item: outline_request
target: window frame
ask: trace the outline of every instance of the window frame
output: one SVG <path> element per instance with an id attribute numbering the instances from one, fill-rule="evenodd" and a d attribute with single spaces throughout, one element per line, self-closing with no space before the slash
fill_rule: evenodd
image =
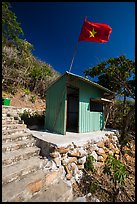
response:
<path id="1" fill-rule="evenodd" d="M 90 98 L 90 112 L 103 112 L 103 103 L 100 101 L 98 101 L 92 98 Z"/>

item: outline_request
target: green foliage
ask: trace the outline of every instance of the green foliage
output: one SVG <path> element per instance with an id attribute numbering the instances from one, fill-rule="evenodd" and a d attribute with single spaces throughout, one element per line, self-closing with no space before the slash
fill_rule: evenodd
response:
<path id="1" fill-rule="evenodd" d="M 94 164 L 95 158 L 91 155 L 89 154 L 86 159 L 86 161 L 84 165 L 85 169 L 88 171 L 89 170 L 93 172 L 94 172 Z"/>
<path id="2" fill-rule="evenodd" d="M 41 61 L 32 55 L 33 45 L 27 41 L 20 38 L 23 33 L 23 31 L 18 22 L 16 16 L 10 9 L 11 8 L 10 3 L 6 2 L 2 2 L 2 58 L 2 88 L 4 91 L 8 91 L 10 93 L 14 93 L 19 89 L 17 88 L 22 88 L 29 89 L 30 91 L 40 95 L 42 98 L 45 97 L 45 91 L 51 82 L 55 80 L 59 75 L 50 65 L 46 63 Z"/>
<path id="3" fill-rule="evenodd" d="M 24 93 L 25 95 L 29 95 L 31 93 L 29 89 L 24 89 Z"/>
<path id="4" fill-rule="evenodd" d="M 34 103 L 35 103 L 36 99 L 36 96 L 32 95 L 30 99 L 31 102 Z"/>
<path id="5" fill-rule="evenodd" d="M 92 181 L 90 184 L 89 188 L 89 192 L 93 194 L 95 193 L 98 188 L 98 185 L 96 181 Z"/>
<path id="6" fill-rule="evenodd" d="M 125 179 L 127 175 L 126 167 L 125 166 L 121 161 L 116 159 L 114 156 L 110 155 L 109 155 L 105 162 L 105 164 L 103 172 L 105 174 L 107 174 L 110 181 L 112 192 L 111 191 L 111 196 L 113 200 L 114 203 L 117 199 L 120 189 L 124 183 Z"/>
<path id="7" fill-rule="evenodd" d="M 127 101 L 126 100 L 125 105 L 124 107 L 122 101 L 116 101 L 110 113 L 108 123 L 107 121 L 107 126 L 105 127 L 109 127 L 117 129 L 122 130 L 123 124 L 123 117 L 127 117 L 128 118 L 129 113 L 133 108 L 134 110 L 134 102 L 132 101 Z M 128 125 L 131 125 L 127 128 L 131 131 L 135 131 L 135 111 L 133 111 L 133 113 L 130 119 L 130 121 L 131 121 L 133 122 Z"/>
<path id="8" fill-rule="evenodd" d="M 127 174 L 125 165 L 119 160 L 117 160 L 114 156 L 110 155 L 109 155 L 105 162 L 104 171 L 104 173 L 108 175 L 113 182 L 114 183 L 118 182 L 120 185 L 124 184 L 124 180 L 125 180 Z"/>
<path id="9" fill-rule="evenodd" d="M 36 94 L 38 94 L 42 97 L 44 97 L 45 91 L 49 84 L 56 79 L 59 75 L 50 65 L 46 63 L 39 60 L 29 53 L 31 51 L 25 52 L 22 49 L 22 53 L 18 52 L 16 48 L 10 47 L 5 46 L 3 49 L 2 66 L 3 66 L 2 71 L 3 81 L 2 85 L 3 90 L 7 91 L 9 88 L 9 92 L 13 89 L 23 88 L 28 89 Z"/>
<path id="10" fill-rule="evenodd" d="M 52 74 L 51 70 L 49 69 L 49 65 L 45 64 L 44 64 L 41 62 L 40 64 L 38 60 L 36 60 L 33 62 L 33 66 L 31 70 L 30 71 L 29 75 L 32 79 L 36 81 L 37 80 L 42 79 L 40 78 L 45 78 L 47 76 L 51 76 Z"/>
<path id="11" fill-rule="evenodd" d="M 135 99 L 135 62 L 126 58 L 125 56 L 120 56 L 116 58 L 111 58 L 103 62 L 98 64 L 98 65 L 88 69 L 84 71 L 85 75 L 85 76 L 89 76 L 95 78 L 93 77 L 98 76 L 98 83 L 111 90 L 121 95 L 131 96 L 131 97 Z"/>
<path id="12" fill-rule="evenodd" d="M 130 97 L 135 100 L 135 62 L 126 58 L 125 56 L 120 56 L 116 58 L 111 58 L 95 66 L 84 71 L 85 75 L 88 76 L 95 78 L 94 77 L 98 76 L 98 83 L 109 89 L 119 95 L 123 96 L 123 105 L 121 102 L 120 106 L 117 104 L 114 106 L 109 117 L 107 125 L 111 123 L 111 128 L 115 128 L 115 127 L 120 130 L 120 135 L 121 135 L 119 140 L 120 144 L 125 143 L 131 135 L 131 131 L 135 130 L 135 105 L 127 105 L 126 99 L 128 99 L 125 97 Z"/>
<path id="13" fill-rule="evenodd" d="M 44 127 L 45 115 L 45 111 L 42 112 L 34 111 L 33 112 L 28 110 L 24 110 L 24 112 L 19 114 L 21 118 L 28 127 L 31 126 L 36 125 L 40 128 L 38 129 L 43 129 Z"/>
<path id="14" fill-rule="evenodd" d="M 3 46 L 8 43 L 9 43 L 18 47 L 19 48 L 22 43 L 22 40 L 18 37 L 22 34 L 23 36 L 23 32 L 22 28 L 21 28 L 19 23 L 17 22 L 15 14 L 10 10 L 10 6 L 11 7 L 9 2 L 2 2 L 2 42 Z"/>

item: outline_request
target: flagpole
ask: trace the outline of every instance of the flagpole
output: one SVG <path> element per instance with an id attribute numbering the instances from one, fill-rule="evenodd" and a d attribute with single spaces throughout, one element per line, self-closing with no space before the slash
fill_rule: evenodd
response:
<path id="1" fill-rule="evenodd" d="M 70 66 L 69 71 L 70 73 L 74 60 L 75 56 L 77 52 L 78 45 L 79 41 L 77 41 L 77 43 L 75 47 L 73 56 Z"/>
<path id="2" fill-rule="evenodd" d="M 73 57 L 71 63 L 69 70 L 70 73 L 72 67 L 75 56 L 77 51 L 79 40 L 78 40 L 76 45 L 74 51 Z M 87 21 L 87 15 L 84 20 L 85 21 Z"/>

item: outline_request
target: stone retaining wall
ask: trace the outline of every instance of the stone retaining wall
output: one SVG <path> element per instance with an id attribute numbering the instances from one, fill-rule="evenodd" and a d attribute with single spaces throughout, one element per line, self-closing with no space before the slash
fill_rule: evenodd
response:
<path id="1" fill-rule="evenodd" d="M 79 146 L 73 143 L 70 144 L 66 147 L 54 145 L 54 144 L 43 141 L 37 138 L 36 145 L 41 148 L 41 156 L 47 158 L 48 158 L 49 161 L 52 168 L 57 169 L 61 167 L 62 165 L 63 169 L 63 173 L 66 180 L 70 180 L 72 183 L 76 181 L 79 182 L 79 181 L 82 176 L 82 169 L 84 169 L 84 165 L 86 161 L 86 158 L 89 154 L 93 156 L 95 160 L 94 165 L 97 168 L 104 164 L 105 159 L 106 159 L 109 154 L 115 155 L 116 158 L 119 159 L 119 152 L 120 154 L 119 147 L 118 138 L 116 134 L 112 134 L 106 134 L 104 138 L 101 141 L 97 142 L 89 141 L 84 145 Z"/>
<path id="2" fill-rule="evenodd" d="M 24 113 L 24 111 L 26 111 L 30 113 L 30 115 L 31 115 L 36 112 L 40 113 L 44 112 L 40 110 L 36 110 L 36 111 L 30 108 L 24 108 L 20 107 L 8 106 L 2 105 L 2 109 L 3 113 L 6 112 L 11 112 L 19 114 L 20 113 Z"/>

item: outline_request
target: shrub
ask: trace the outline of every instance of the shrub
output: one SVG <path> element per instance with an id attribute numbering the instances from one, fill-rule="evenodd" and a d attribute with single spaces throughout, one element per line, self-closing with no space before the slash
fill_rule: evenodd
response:
<path id="1" fill-rule="evenodd" d="M 105 162 L 104 170 L 103 172 L 108 175 L 110 182 L 112 181 L 113 184 L 112 189 L 112 193 L 113 201 L 114 203 L 119 193 L 119 191 L 121 187 L 124 183 L 124 181 L 127 175 L 126 167 L 125 166 L 121 161 L 116 159 L 114 156 L 110 155 L 109 155 Z"/>
<path id="2" fill-rule="evenodd" d="M 90 171 L 94 172 L 94 161 L 95 161 L 94 157 L 90 154 L 89 154 L 86 159 L 86 161 L 84 165 L 85 169 L 88 170 L 92 170 Z"/>
<path id="3" fill-rule="evenodd" d="M 31 102 L 34 103 L 35 103 L 36 99 L 36 96 L 32 95 L 30 99 Z"/>
<path id="4" fill-rule="evenodd" d="M 25 110 L 24 111 L 24 112 L 20 114 L 21 119 L 23 120 L 26 125 L 27 123 L 27 127 L 34 126 L 32 125 L 37 125 L 39 129 L 43 129 L 44 127 L 45 115 L 45 111 L 44 111 L 41 113 L 37 112 L 39 111 L 32 112 Z"/>

